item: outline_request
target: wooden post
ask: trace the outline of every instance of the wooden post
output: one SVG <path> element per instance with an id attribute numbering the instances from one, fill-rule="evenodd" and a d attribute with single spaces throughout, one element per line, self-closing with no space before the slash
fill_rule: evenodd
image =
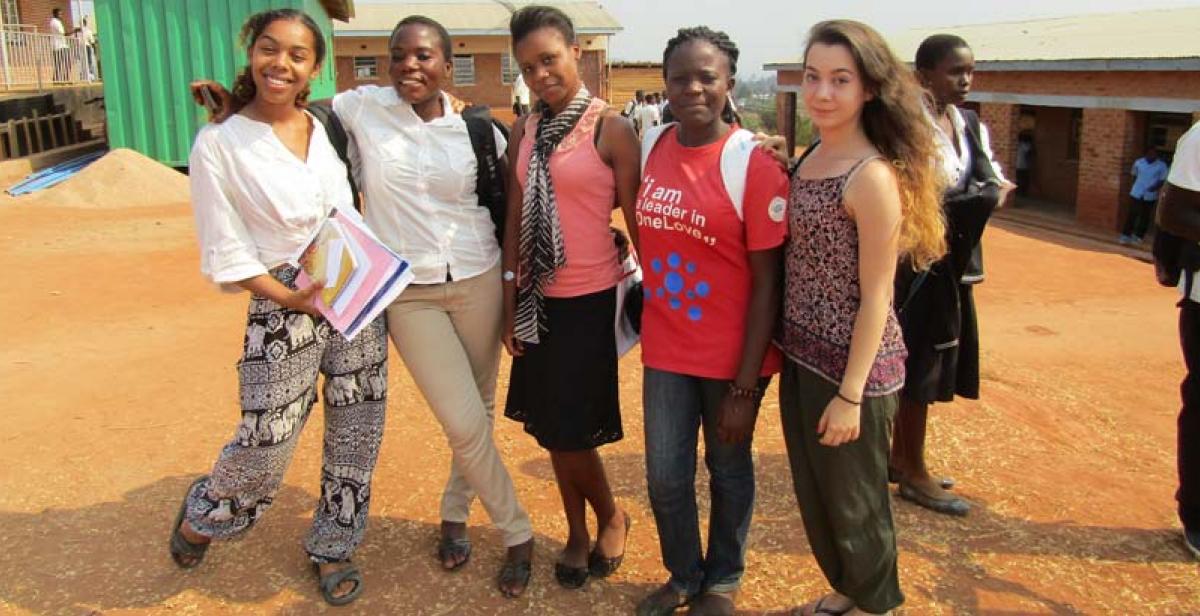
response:
<path id="1" fill-rule="evenodd" d="M 796 134 L 795 129 L 797 97 L 795 92 L 778 92 L 776 102 L 777 128 L 780 134 L 786 138 L 789 157 L 795 156 L 796 140 Z"/>

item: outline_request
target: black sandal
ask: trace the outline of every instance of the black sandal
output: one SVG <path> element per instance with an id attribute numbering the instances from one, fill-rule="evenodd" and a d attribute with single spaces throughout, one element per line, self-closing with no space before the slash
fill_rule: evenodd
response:
<path id="1" fill-rule="evenodd" d="M 852 604 L 849 606 L 841 609 L 833 608 L 827 608 L 822 605 L 828 597 L 822 597 L 814 608 L 813 614 L 824 614 L 832 616 L 842 616 L 853 610 L 855 606 Z"/>
<path id="2" fill-rule="evenodd" d="M 319 563 L 313 563 L 313 568 L 319 580 L 319 588 L 323 598 L 328 604 L 335 606 L 342 606 L 353 602 L 361 593 L 363 585 L 362 575 L 356 566 L 348 560 L 343 562 L 350 565 L 325 575 L 321 574 Z M 341 595 L 334 594 L 340 585 L 347 581 L 354 582 L 351 590 Z"/>
<path id="3" fill-rule="evenodd" d="M 689 598 L 686 594 L 678 592 L 669 582 L 664 584 L 638 602 L 635 612 L 636 616 L 671 616 L 680 608 L 687 606 L 689 602 Z"/>
<path id="4" fill-rule="evenodd" d="M 591 575 L 601 579 L 609 576 L 616 572 L 622 564 L 625 551 L 624 549 L 620 555 L 613 557 L 607 557 L 602 555 L 596 546 L 589 555 L 588 564 L 588 569 Z M 625 540 L 626 548 L 630 529 L 633 521 L 627 512 L 623 512 L 625 520 Z"/>
<path id="5" fill-rule="evenodd" d="M 554 567 L 556 580 L 560 586 L 572 590 L 581 588 L 586 582 L 590 574 L 589 567 L 573 567 L 560 562 L 556 562 Z"/>
<path id="6" fill-rule="evenodd" d="M 437 551 L 437 555 L 441 562 L 443 570 L 450 572 L 459 570 L 470 561 L 472 546 L 470 539 L 466 537 L 455 538 L 446 536 L 442 536 L 438 542 Z M 448 560 L 452 560 L 457 563 L 449 568 L 444 565 Z"/>
<path id="7" fill-rule="evenodd" d="M 169 549 L 173 560 L 180 568 L 189 569 L 196 567 L 202 562 L 211 541 L 198 544 L 190 542 L 183 536 L 181 529 L 186 517 L 188 498 L 197 485 L 208 479 L 208 476 L 201 476 L 190 484 L 186 492 L 175 520 L 169 543 Z"/>
<path id="8" fill-rule="evenodd" d="M 527 588 L 530 581 L 532 569 L 531 564 L 531 560 L 516 562 L 505 562 L 501 569 L 497 580 L 498 588 L 505 597 L 510 598 L 518 598 Z M 507 588 L 518 582 L 522 585 L 521 591 L 517 592 L 512 592 Z"/>

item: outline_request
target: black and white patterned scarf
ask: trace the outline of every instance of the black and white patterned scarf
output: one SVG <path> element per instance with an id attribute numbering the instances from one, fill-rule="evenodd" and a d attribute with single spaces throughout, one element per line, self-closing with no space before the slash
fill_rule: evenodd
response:
<path id="1" fill-rule="evenodd" d="M 544 310 L 544 288 L 552 283 L 558 270 L 567 264 L 555 192 L 549 166 L 551 156 L 565 137 L 570 134 L 589 107 L 593 98 L 585 87 L 581 86 L 574 99 L 560 112 L 554 115 L 544 104 L 539 103 L 540 116 L 529 162 L 527 182 L 524 189 L 519 240 L 519 264 L 521 275 L 517 292 L 514 337 L 524 342 L 535 344 L 539 342 L 540 335 L 548 331 Z"/>

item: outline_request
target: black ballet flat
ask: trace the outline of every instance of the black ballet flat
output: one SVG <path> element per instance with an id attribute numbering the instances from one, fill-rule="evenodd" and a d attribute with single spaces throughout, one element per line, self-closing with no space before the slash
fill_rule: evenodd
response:
<path id="1" fill-rule="evenodd" d="M 572 567 L 559 562 L 555 564 L 555 576 L 558 583 L 563 587 L 569 589 L 578 589 L 584 586 L 590 576 L 589 567 Z"/>
<path id="2" fill-rule="evenodd" d="M 590 552 L 588 562 L 588 569 L 591 575 L 598 578 L 605 578 L 615 573 L 622 564 L 625 550 L 620 555 L 613 557 L 604 557 L 596 547 Z M 632 523 L 632 519 L 627 512 L 623 513 L 625 520 L 625 542 L 627 547 L 628 537 Z"/>

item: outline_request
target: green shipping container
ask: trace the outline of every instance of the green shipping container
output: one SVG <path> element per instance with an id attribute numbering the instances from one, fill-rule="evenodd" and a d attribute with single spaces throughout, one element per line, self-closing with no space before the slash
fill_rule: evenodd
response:
<path id="1" fill-rule="evenodd" d="M 330 98 L 335 92 L 332 18 L 345 20 L 353 15 L 353 0 L 94 0 L 100 44 L 109 145 L 113 148 L 131 148 L 172 167 L 186 167 L 193 137 L 206 120 L 206 111 L 192 101 L 187 85 L 195 79 L 210 78 L 228 86 L 245 65 L 246 56 L 238 41 L 239 30 L 249 15 L 271 8 L 293 8 L 305 11 L 318 23 L 326 39 L 327 55 L 319 77 L 312 82 L 312 99 Z"/>

